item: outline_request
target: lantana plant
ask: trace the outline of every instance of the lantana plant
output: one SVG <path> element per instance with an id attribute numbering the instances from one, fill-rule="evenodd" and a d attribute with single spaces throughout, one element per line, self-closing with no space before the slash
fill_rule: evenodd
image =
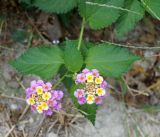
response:
<path id="1" fill-rule="evenodd" d="M 55 89 L 60 83 L 64 83 L 66 87 L 75 106 L 79 109 L 87 113 L 83 114 L 85 113 L 81 113 L 94 124 L 96 116 L 96 111 L 99 105 L 106 100 L 104 99 L 109 93 L 107 86 L 106 77 L 110 77 L 119 78 L 122 74 L 128 70 L 131 64 L 140 58 L 129 53 L 127 49 L 117 47 L 116 45 L 103 43 L 101 44 L 94 44 L 89 42 L 81 41 L 79 47 L 79 41 L 74 41 L 68 40 L 58 46 L 54 45 L 53 46 L 49 45 L 40 46 L 33 48 L 28 49 L 25 53 L 15 60 L 11 62 L 11 65 L 15 67 L 19 71 L 24 74 L 32 74 L 40 76 L 44 81 L 52 80 L 55 75 L 58 74 L 62 77 L 55 83 L 53 83 L 53 88 L 51 82 L 46 82 L 46 83 L 41 80 L 35 81 L 36 80 L 31 81 L 30 87 L 26 89 L 26 100 L 29 105 L 31 105 L 31 110 L 40 113 L 47 115 L 51 115 L 56 110 L 63 109 L 63 104 L 61 104 L 61 99 L 63 96 L 63 92 L 59 89 Z M 61 49 L 64 45 L 66 46 Z M 78 45 L 79 48 L 75 47 Z"/>
<path id="2" fill-rule="evenodd" d="M 128 71 L 130 67 L 133 62 L 140 59 L 139 57 L 132 54 L 128 51 L 128 49 L 117 46 L 117 44 L 103 42 L 99 43 L 94 43 L 87 41 L 83 40 L 83 35 L 88 18 L 83 16 L 80 35 L 78 40 L 66 40 L 58 45 L 51 44 L 39 45 L 36 47 L 27 49 L 21 56 L 14 60 L 9 63 L 23 74 L 29 74 L 38 75 L 42 80 L 36 81 L 31 81 L 30 87 L 26 89 L 26 100 L 29 105 L 31 105 L 31 109 L 39 113 L 43 113 L 46 115 L 52 115 L 53 111 L 56 110 L 63 109 L 63 104 L 61 104 L 61 98 L 63 97 L 63 93 L 61 89 L 57 90 L 56 89 L 62 82 L 67 89 L 74 104 L 80 111 L 88 119 L 94 124 L 96 116 L 96 111 L 99 105 L 106 100 L 103 99 L 108 95 L 106 77 L 119 78 L 126 72 Z M 60 77 L 56 83 L 53 83 L 54 86 L 52 88 L 52 84 L 48 82 L 44 83 L 43 81 L 48 81 L 53 79 L 58 73 Z"/>

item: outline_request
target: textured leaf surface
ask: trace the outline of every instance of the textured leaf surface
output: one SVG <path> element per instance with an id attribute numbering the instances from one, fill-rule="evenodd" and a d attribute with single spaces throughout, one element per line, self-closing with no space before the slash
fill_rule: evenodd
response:
<path id="1" fill-rule="evenodd" d="M 105 44 L 101 44 L 95 47 L 90 48 L 88 54 L 88 55 L 85 62 L 86 62 L 86 67 L 90 69 L 92 69 L 94 68 L 99 70 L 102 74 L 102 75 L 106 76 L 115 77 L 119 77 L 130 68 L 130 65 L 135 61 L 139 59 L 140 58 L 129 53 L 127 49 L 121 48 L 112 44 L 112 45 L 103 43 Z"/>
<path id="2" fill-rule="evenodd" d="M 137 22 L 143 18 L 144 13 L 144 9 L 141 5 L 141 3 L 137 0 L 126 0 L 125 3 L 125 9 L 127 9 L 132 12 L 126 12 L 128 11 L 123 12 L 121 16 L 117 22 L 117 24 L 116 28 L 117 34 L 120 38 L 121 37 L 133 28 Z"/>
<path id="3" fill-rule="evenodd" d="M 81 53 L 77 48 L 77 46 L 76 42 L 71 41 L 67 41 L 66 43 L 64 55 L 64 61 L 66 66 L 68 70 L 72 72 L 76 72 L 80 70 L 83 64 L 83 59 Z"/>
<path id="4" fill-rule="evenodd" d="M 160 0 L 141 0 L 141 1 L 144 6 L 144 7 L 151 15 L 159 20 L 160 20 Z"/>
<path id="5" fill-rule="evenodd" d="M 58 13 L 65 13 L 67 12 L 76 6 L 77 3 L 76 0 L 35 0 L 34 3 L 35 6 L 42 10 L 46 12 L 53 13 L 53 12 Z"/>
<path id="6" fill-rule="evenodd" d="M 57 72 L 59 68 L 63 63 L 63 54 L 61 50 L 57 47 L 42 47 L 38 48 L 31 48 L 29 49 L 23 54 L 18 58 L 10 63 L 15 68 L 22 73 L 27 74 L 34 74 L 39 76 L 45 79 L 49 79 L 53 77 Z"/>
<path id="7" fill-rule="evenodd" d="M 82 3 L 82 2 L 79 4 L 79 8 L 81 16 L 85 17 L 87 22 L 88 22 L 90 27 L 93 29 L 98 29 L 103 28 L 110 25 L 114 22 L 116 21 L 119 16 L 120 10 L 115 7 L 122 7 L 123 5 L 123 1 L 125 0 L 86 0 L 85 3 L 87 4 Z M 114 7 L 116 8 L 113 8 Z"/>
<path id="8" fill-rule="evenodd" d="M 80 113 L 84 115 L 87 119 L 91 121 L 93 125 L 95 124 L 96 114 L 97 107 L 96 104 L 90 104 L 92 105 L 88 104 L 82 105 L 78 104 L 77 99 L 76 97 L 75 99 L 74 92 L 78 87 L 77 85 L 73 85 L 71 89 L 71 94 L 70 92 L 71 98 L 74 104 L 77 108 L 78 109 L 80 110 Z"/>

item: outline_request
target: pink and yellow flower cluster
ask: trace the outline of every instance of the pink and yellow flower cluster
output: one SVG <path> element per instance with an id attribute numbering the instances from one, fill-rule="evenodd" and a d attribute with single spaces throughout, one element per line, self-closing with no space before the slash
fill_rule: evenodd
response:
<path id="1" fill-rule="evenodd" d="M 75 83 L 78 84 L 82 85 L 82 87 L 81 89 L 77 89 L 74 93 L 74 96 L 78 99 L 78 103 L 81 104 L 86 104 L 84 103 L 91 104 L 95 103 L 98 104 L 102 104 L 103 99 L 106 95 L 106 91 L 107 83 L 101 75 L 100 77 L 99 71 L 95 69 L 90 70 L 86 69 L 83 69 L 82 72 L 83 73 L 77 74 L 76 78 Z"/>
<path id="2" fill-rule="evenodd" d="M 63 97 L 63 92 L 58 90 L 52 90 L 52 84 L 49 82 L 45 83 L 41 80 L 35 81 L 36 80 L 32 81 L 31 80 L 30 87 L 26 89 L 26 99 L 28 104 L 31 105 L 31 110 L 33 111 L 37 111 L 39 113 L 44 113 L 46 115 L 52 115 L 53 111 L 53 110 L 57 110 L 61 109 L 62 106 L 60 101 Z"/>

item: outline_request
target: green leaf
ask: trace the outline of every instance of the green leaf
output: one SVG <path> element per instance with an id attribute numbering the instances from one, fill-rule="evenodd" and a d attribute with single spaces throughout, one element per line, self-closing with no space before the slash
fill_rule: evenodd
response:
<path id="1" fill-rule="evenodd" d="M 77 43 L 76 45 L 71 41 L 66 41 L 66 43 L 64 55 L 64 61 L 66 66 L 68 70 L 72 72 L 76 72 L 80 70 L 83 64 L 83 59 L 81 53 L 77 48 Z"/>
<path id="2" fill-rule="evenodd" d="M 31 48 L 29 49 L 17 59 L 11 62 L 10 64 L 14 67 L 20 72 L 24 74 L 34 74 L 39 76 L 45 79 L 49 79 L 53 77 L 57 72 L 59 68 L 63 63 L 63 52 L 57 47 L 40 47 L 38 48 Z"/>
<path id="3" fill-rule="evenodd" d="M 118 47 L 118 46 L 112 44 L 108 44 L 104 43 L 103 44 L 99 44 L 98 46 L 93 47 L 89 49 L 88 55 L 85 62 L 86 64 L 86 68 L 92 69 L 94 68 L 99 70 L 102 74 L 102 75 L 112 77 L 119 77 L 130 68 L 130 65 L 135 61 L 139 59 L 141 59 L 140 58 L 129 53 L 127 49 Z"/>
<path id="4" fill-rule="evenodd" d="M 89 47 L 90 48 L 94 46 L 94 43 L 88 42 L 89 41 L 84 41 L 82 40 L 81 44 L 81 48 L 80 48 L 82 56 L 85 57 L 86 57 Z M 78 45 L 78 40 L 69 40 L 70 44 L 76 46 Z M 61 44 L 61 45 L 65 46 L 66 45 L 66 41 Z"/>
<path id="5" fill-rule="evenodd" d="M 159 20 L 160 20 L 160 1 L 158 0 L 141 0 L 142 3 L 145 9 L 154 17 Z"/>
<path id="6" fill-rule="evenodd" d="M 93 29 L 98 29 L 103 28 L 110 25 L 114 22 L 116 21 L 120 14 L 119 15 L 120 11 L 118 8 L 123 6 L 123 1 L 125 0 L 88 0 L 84 2 L 87 4 L 85 4 L 81 2 L 79 5 L 79 11 L 81 16 L 86 18 L 86 20 L 89 24 L 89 26 Z"/>
<path id="7" fill-rule="evenodd" d="M 76 0 L 35 0 L 34 3 L 35 6 L 42 10 L 46 12 L 53 13 L 53 12 L 58 13 L 65 13 L 74 8 L 77 4 Z"/>
<path id="8" fill-rule="evenodd" d="M 82 105 L 78 104 L 77 98 L 74 96 L 74 92 L 75 92 L 77 88 L 78 90 L 78 86 L 77 85 L 73 85 L 70 91 L 71 91 L 70 95 L 72 100 L 74 104 L 81 114 L 85 116 L 88 120 L 90 120 L 93 125 L 95 125 L 96 114 L 97 106 L 96 104 L 86 104 Z"/>
<path id="9" fill-rule="evenodd" d="M 123 12 L 119 19 L 118 18 L 116 29 L 118 37 L 121 37 L 133 28 L 137 22 L 143 18 L 144 13 L 144 9 L 141 5 L 141 3 L 137 0 L 126 0 L 125 3 L 125 9 L 127 9 L 130 11 L 126 12 L 128 11 Z"/>

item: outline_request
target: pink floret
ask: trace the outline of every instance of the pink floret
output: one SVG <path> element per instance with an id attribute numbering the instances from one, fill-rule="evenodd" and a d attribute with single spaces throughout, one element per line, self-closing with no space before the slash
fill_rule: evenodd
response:
<path id="1" fill-rule="evenodd" d="M 80 98 L 84 96 L 84 90 L 82 89 L 78 89 L 74 92 L 74 96 L 78 98 Z"/>
<path id="2" fill-rule="evenodd" d="M 86 102 L 86 98 L 84 97 L 80 97 L 82 98 L 78 98 L 78 103 L 81 104 L 85 104 Z"/>

